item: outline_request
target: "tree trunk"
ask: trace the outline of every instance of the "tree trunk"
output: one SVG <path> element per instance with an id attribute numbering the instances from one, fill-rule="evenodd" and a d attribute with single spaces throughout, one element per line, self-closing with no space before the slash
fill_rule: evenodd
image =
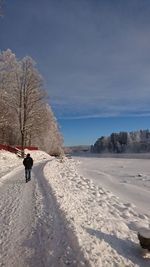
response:
<path id="1" fill-rule="evenodd" d="M 24 158 L 24 131 L 22 131 L 21 134 L 21 157 Z"/>

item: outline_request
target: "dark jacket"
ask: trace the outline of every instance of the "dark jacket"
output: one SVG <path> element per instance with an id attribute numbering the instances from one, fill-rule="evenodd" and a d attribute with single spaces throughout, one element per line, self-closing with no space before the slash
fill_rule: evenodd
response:
<path id="1" fill-rule="evenodd" d="M 31 169 L 33 165 L 33 159 L 29 156 L 28 156 L 23 160 L 23 164 L 25 167 L 25 169 Z"/>

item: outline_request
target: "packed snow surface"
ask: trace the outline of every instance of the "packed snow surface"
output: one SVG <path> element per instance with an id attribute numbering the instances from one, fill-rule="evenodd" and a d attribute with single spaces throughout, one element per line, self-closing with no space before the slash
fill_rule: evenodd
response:
<path id="1" fill-rule="evenodd" d="M 25 183 L 24 174 L 24 169 L 22 166 L 22 160 L 7 152 L 0 151 L 0 163 L 2 174 L 5 170 L 7 175 L 0 177 L 0 210 L 1 214 L 0 221 L 0 266 L 11 267 L 30 267 L 28 266 L 47 267 L 81 266 L 104 267 L 121 267 L 125 266 L 146 267 L 150 267 L 150 259 L 146 259 L 142 258 L 139 244 L 137 236 L 137 231 L 143 227 L 149 229 L 150 223 L 148 212 L 138 211 L 133 203 L 124 201 L 120 201 L 117 191 L 108 190 L 104 184 L 94 180 L 95 173 L 91 171 L 91 177 L 85 173 L 84 167 L 82 159 L 57 159 L 52 157 L 41 151 L 35 151 L 30 153 L 34 160 L 34 165 L 31 182 Z M 99 171 L 105 174 L 108 164 L 110 172 L 115 168 L 124 169 L 128 174 L 130 167 L 123 162 L 117 164 L 106 157 Z M 149 173 L 144 171 L 141 160 L 137 167 L 131 163 L 135 177 L 148 177 Z M 109 173 L 112 179 L 121 179 L 122 172 L 118 172 L 118 176 Z M 105 179 L 109 178 L 106 174 Z"/>

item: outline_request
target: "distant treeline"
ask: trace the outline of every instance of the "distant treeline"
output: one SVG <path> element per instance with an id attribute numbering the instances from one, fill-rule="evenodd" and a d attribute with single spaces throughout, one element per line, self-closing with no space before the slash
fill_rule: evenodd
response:
<path id="1" fill-rule="evenodd" d="M 109 136 L 103 136 L 97 139 L 97 140 L 94 145 L 91 146 L 91 152 L 96 153 L 123 153 L 127 152 L 131 153 L 150 152 L 150 132 L 147 128 L 147 130 L 142 130 L 131 132 L 125 132 L 113 133 Z"/>
<path id="2" fill-rule="evenodd" d="M 90 150 L 90 145 L 77 145 L 75 146 L 69 146 L 64 148 L 65 153 L 76 153 L 85 152 L 89 152 Z"/>

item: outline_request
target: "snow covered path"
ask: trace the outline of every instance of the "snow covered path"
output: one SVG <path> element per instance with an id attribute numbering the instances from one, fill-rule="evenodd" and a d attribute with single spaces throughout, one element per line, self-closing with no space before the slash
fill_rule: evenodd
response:
<path id="1" fill-rule="evenodd" d="M 67 228 L 61 215 L 50 188 L 43 175 L 43 168 L 46 162 L 35 164 L 32 175 L 32 180 L 26 184 L 24 177 L 24 172 L 23 168 L 19 168 L 6 175 L 4 178 L 1 178 L 0 191 L 0 255 L 0 266 L 11 267 L 29 267 L 27 266 L 46 267 L 50 266 L 53 267 L 66 266 L 69 262 L 73 266 L 78 266 L 76 260 L 79 252 L 77 247 L 72 250 L 71 242 L 67 234 Z"/>

